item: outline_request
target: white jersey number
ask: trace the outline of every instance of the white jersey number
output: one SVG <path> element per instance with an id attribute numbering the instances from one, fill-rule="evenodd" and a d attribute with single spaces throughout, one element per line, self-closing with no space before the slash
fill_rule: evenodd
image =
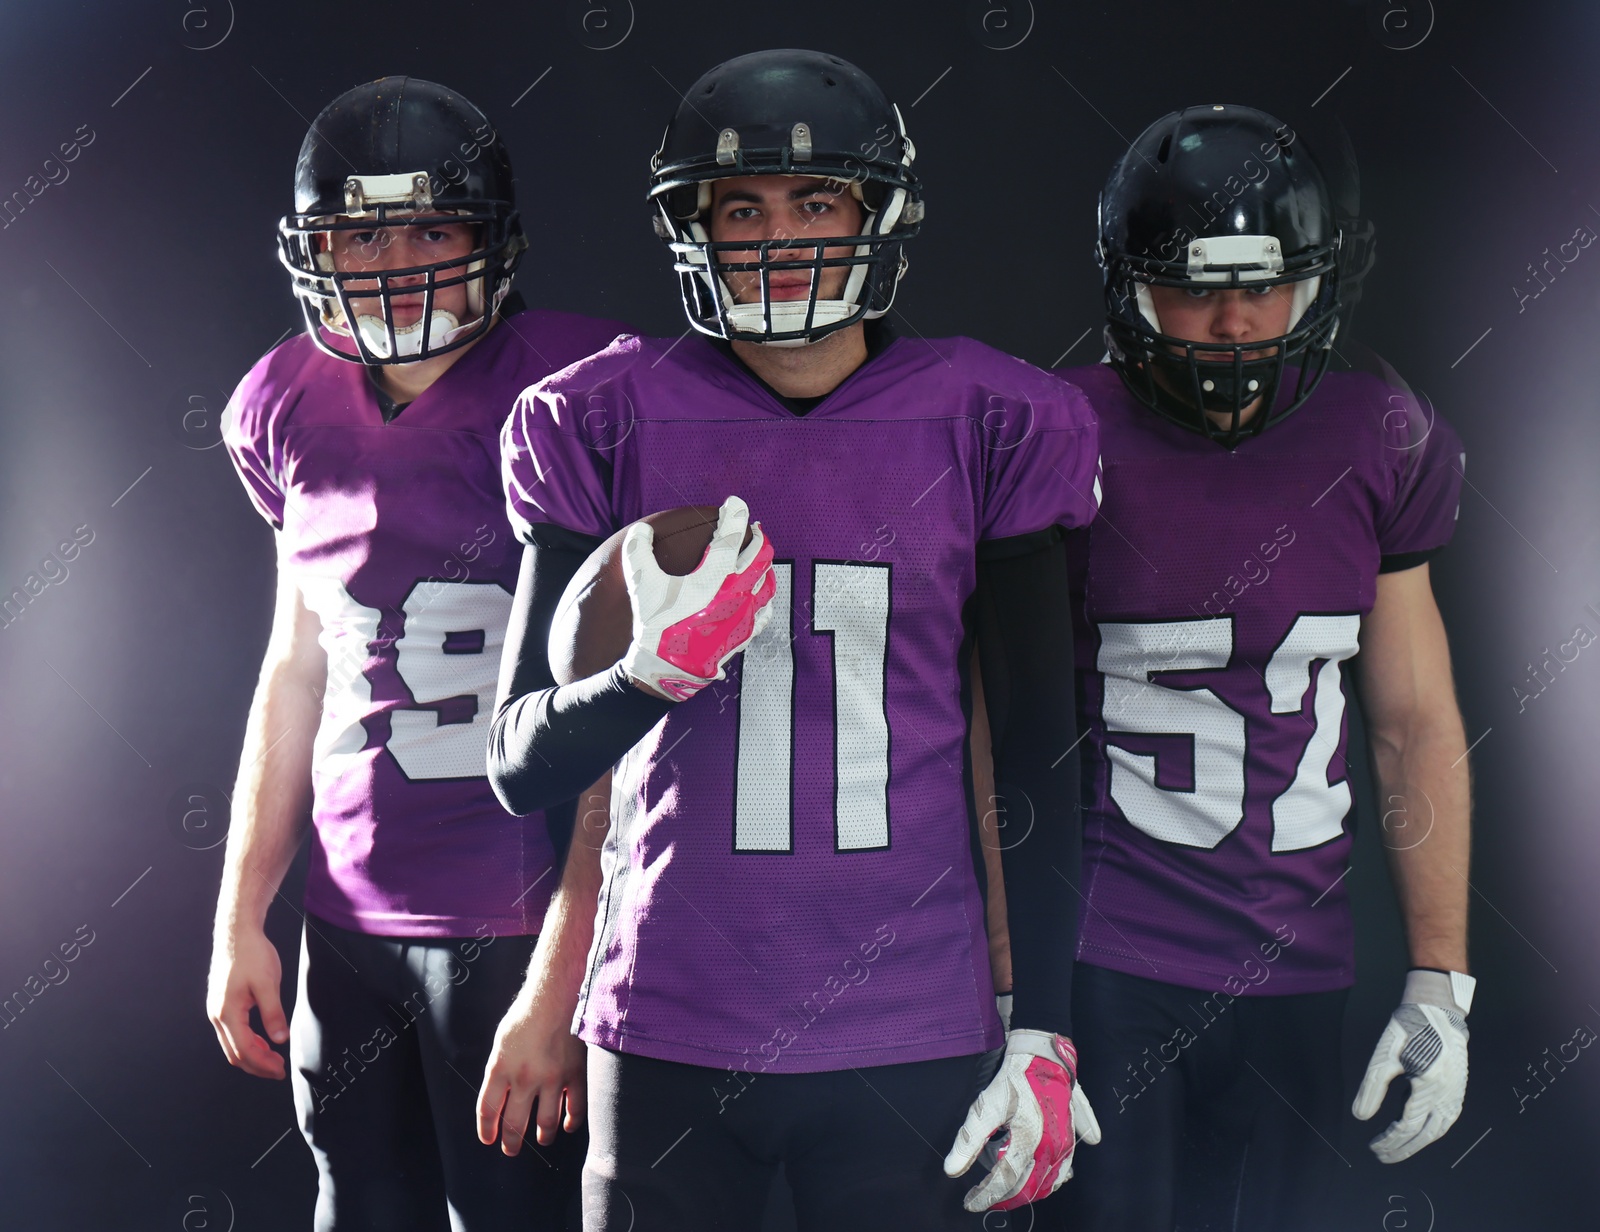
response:
<path id="1" fill-rule="evenodd" d="M 391 710 L 387 748 L 410 780 L 485 777 L 487 738 L 512 596 L 496 583 L 423 580 L 414 585 L 400 607 L 406 617 L 403 634 L 395 641 L 396 669 L 418 708 L 456 700 L 464 708 L 469 699 L 474 707 L 470 722 L 441 723 L 438 710 L 412 708 Z M 361 720 L 372 710 L 372 688 L 365 671 L 383 613 L 353 600 L 339 578 L 308 576 L 299 581 L 306 605 L 320 616 L 323 628 L 319 638 L 329 661 L 322 719 L 314 747 L 314 761 L 321 773 L 337 777 L 365 747 L 369 735 Z"/>
<path id="2" fill-rule="evenodd" d="M 1166 789 L 1156 783 L 1156 758 L 1107 743 L 1111 797 L 1134 826 L 1163 842 L 1213 849 L 1242 822 L 1245 796 L 1246 718 L 1207 688 L 1180 689 L 1153 682 L 1157 673 L 1223 670 L 1233 656 L 1233 619 L 1227 616 L 1192 621 L 1101 623 L 1097 666 L 1104 680 L 1102 716 L 1106 732 L 1189 737 L 1193 750 L 1193 789 Z M 1299 715 L 1313 683 L 1313 665 L 1322 660 L 1322 670 L 1315 674 L 1314 725 L 1292 782 L 1272 803 L 1273 852 L 1287 852 L 1316 846 L 1338 836 L 1352 800 L 1347 782 L 1328 783 L 1328 771 L 1339 740 L 1345 706 L 1340 664 L 1358 652 L 1359 615 L 1300 615 L 1268 662 L 1264 675 L 1273 714 Z"/>
<path id="3" fill-rule="evenodd" d="M 830 635 L 833 645 L 836 851 L 879 850 L 889 847 L 889 731 L 886 708 L 886 663 L 891 573 L 887 565 L 816 562 L 813 567 L 812 635 Z M 744 651 L 739 707 L 734 850 L 741 852 L 787 852 L 793 850 L 794 668 L 792 619 L 793 563 L 777 562 L 772 565 L 777 588 L 768 625 Z"/>

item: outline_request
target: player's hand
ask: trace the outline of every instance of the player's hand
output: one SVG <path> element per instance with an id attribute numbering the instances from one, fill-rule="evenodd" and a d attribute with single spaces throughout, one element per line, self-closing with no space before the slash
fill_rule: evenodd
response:
<path id="1" fill-rule="evenodd" d="M 633 615 L 633 641 L 622 661 L 625 672 L 635 681 L 672 700 L 683 701 L 714 680 L 723 679 L 725 663 L 764 627 L 770 613 L 766 607 L 777 587 L 769 566 L 774 552 L 756 522 L 750 544 L 741 550 L 748 523 L 748 508 L 740 498 L 730 495 L 720 507 L 716 529 L 702 561 L 691 574 L 681 578 L 663 573 L 654 557 L 654 530 L 642 521 L 629 528 L 622 545 L 623 569 Z"/>
<path id="2" fill-rule="evenodd" d="M 1378 1041 L 1352 1108 L 1357 1119 L 1368 1120 L 1378 1112 L 1390 1083 L 1403 1073 L 1410 1081 L 1410 1093 L 1399 1119 L 1371 1141 L 1370 1148 L 1382 1163 L 1396 1163 L 1408 1158 L 1447 1133 L 1462 1110 L 1468 1074 L 1468 1031 L 1465 1020 L 1474 981 L 1469 977 L 1429 971 L 1409 972 L 1403 999 Z"/>
<path id="3" fill-rule="evenodd" d="M 998 1148 L 998 1164 L 964 1196 L 967 1211 L 1008 1210 L 1046 1197 L 1072 1176 L 1072 1159 L 1078 1137 L 1091 1144 L 1099 1143 L 1102 1134 L 1090 1105 L 1076 1082 L 1077 1053 L 1069 1039 L 1047 1032 L 1023 1029 L 1010 1031 L 999 1071 L 973 1104 L 943 1167 L 948 1176 L 962 1176 L 978 1158 L 992 1135 L 1004 1128 L 1009 1130 L 1008 1140 Z"/>
<path id="4" fill-rule="evenodd" d="M 256 1076 L 281 1080 L 287 1076 L 286 1062 L 250 1024 L 250 1009 L 258 1009 L 263 1029 L 275 1044 L 286 1043 L 290 1035 L 280 999 L 281 961 L 275 948 L 260 928 L 242 928 L 216 936 L 208 979 L 207 1012 L 228 1062 Z"/>
<path id="5" fill-rule="evenodd" d="M 575 1133 L 583 1124 L 586 1110 L 585 1045 L 571 1033 L 571 1012 L 560 1013 L 546 1003 L 555 999 L 519 995 L 499 1024 L 477 1103 L 478 1137 L 484 1144 L 493 1144 L 498 1136 L 504 1155 L 513 1156 L 519 1153 L 533 1117 L 538 1144 L 553 1145 L 560 1129 Z"/>

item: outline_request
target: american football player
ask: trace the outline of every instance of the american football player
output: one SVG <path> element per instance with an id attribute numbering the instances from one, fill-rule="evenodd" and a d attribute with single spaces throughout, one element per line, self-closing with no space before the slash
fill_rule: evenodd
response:
<path id="1" fill-rule="evenodd" d="M 1164 116 L 1116 164 L 1100 200 L 1099 258 L 1104 274 L 1108 360 L 1066 374 L 1089 395 L 1101 423 L 1106 481 L 1102 517 L 1070 544 L 1085 768 L 1084 898 L 1073 1009 L 1087 1082 L 1106 1134 L 1067 1193 L 1038 1209 L 1050 1226 L 1135 1232 L 1209 1228 L 1310 1229 L 1317 1224 L 1328 1165 L 1339 1166 L 1341 1020 L 1354 968 L 1347 892 L 1352 800 L 1346 770 L 1348 682 L 1358 685 L 1387 814 L 1386 843 L 1405 922 L 1411 969 L 1356 1100 L 1356 1116 L 1372 1118 L 1394 1077 L 1410 1079 L 1402 1112 L 1371 1146 L 1385 1163 L 1404 1159 L 1447 1131 L 1462 1107 L 1473 978 L 1467 974 L 1468 769 L 1444 626 L 1430 587 L 1428 560 L 1452 537 L 1464 462 L 1458 436 L 1393 377 L 1332 370 L 1340 311 L 1341 240 L 1321 171 L 1289 127 L 1250 107 L 1206 105 Z"/>
<path id="2" fill-rule="evenodd" d="M 901 114 L 867 75 L 834 55 L 783 49 L 737 57 L 690 86 L 652 163 L 650 201 L 657 231 L 671 249 L 691 331 L 679 340 L 632 337 L 527 391 L 506 427 L 502 450 L 510 514 L 526 550 L 491 740 L 491 779 L 513 812 L 571 796 L 616 762 L 603 860 L 575 841 L 565 872 L 566 925 L 506 1023 L 480 1099 L 481 1132 L 554 1131 L 583 1090 L 550 1056 L 570 1022 L 586 1044 L 591 1143 L 583 1185 L 586 1228 L 754 1229 L 775 1168 L 784 1166 L 801 1229 L 977 1227 L 980 1211 L 1048 1193 L 1070 1173 L 1074 1131 L 1094 1137 L 1093 1115 L 1076 1087 L 1069 984 L 1075 909 L 1060 880 L 1078 875 L 1070 656 L 1056 638 L 1068 617 L 1062 528 L 1085 525 L 1098 499 L 1093 416 L 1077 389 L 968 339 L 895 338 L 886 320 L 924 204 Z M 688 580 L 663 576 L 644 526 L 628 529 L 621 551 L 633 613 L 633 643 L 615 668 L 556 688 L 545 652 L 553 607 L 593 545 L 648 513 L 694 503 L 721 507 L 710 549 Z M 988 957 L 968 741 L 975 639 L 987 690 L 996 786 L 1025 837 L 1003 856 L 1015 984 L 1011 1030 L 1002 1031 Z M 998 1165 L 958 1182 L 996 1132 L 1008 1133 Z"/>
<path id="3" fill-rule="evenodd" d="M 252 501 L 277 532 L 277 598 L 272 631 L 247 726 L 216 920 L 207 1009 L 229 1062 L 257 1076 L 283 1079 L 286 1064 L 270 1045 L 288 1043 L 295 1107 L 318 1168 L 317 1229 L 562 1228 L 581 1164 L 581 1143 L 515 1160 L 484 1149 L 473 1135 L 473 1090 L 460 1076 L 480 1069 L 526 966 L 554 881 L 562 808 L 513 819 L 497 803 L 483 768 L 490 709 L 518 561 L 498 482 L 498 432 L 518 393 L 530 383 L 604 346 L 621 331 L 615 323 L 523 308 L 510 287 L 525 242 L 506 148 L 483 113 L 456 92 L 420 79 L 390 76 L 341 94 L 315 120 L 298 155 L 293 211 L 280 222 L 281 257 L 306 316 L 306 332 L 273 349 L 246 376 L 231 401 L 225 441 Z M 262 929 L 267 910 L 304 836 L 308 804 L 312 829 L 298 987 L 291 1024 L 280 1007 L 280 957 Z"/>

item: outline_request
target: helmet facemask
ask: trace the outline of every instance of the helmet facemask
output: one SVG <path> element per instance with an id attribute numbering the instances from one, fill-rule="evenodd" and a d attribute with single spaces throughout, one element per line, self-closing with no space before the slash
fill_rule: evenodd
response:
<path id="1" fill-rule="evenodd" d="M 350 176 L 344 193 L 351 211 L 334 215 L 289 214 L 280 223 L 280 260 L 290 272 L 310 330 L 320 348 L 336 357 L 372 365 L 419 362 L 463 347 L 486 332 L 511 285 L 511 279 L 525 244 L 516 223 L 516 213 L 507 202 L 482 202 L 471 208 L 433 209 L 425 172 L 412 176 Z M 471 225 L 477 233 L 473 251 L 453 260 L 400 268 L 335 270 L 331 239 L 335 233 L 437 225 L 442 223 Z M 420 294 L 424 295 L 422 316 L 408 327 L 396 325 L 393 298 Z M 467 292 L 466 323 L 436 305 L 439 292 L 463 284 Z M 387 181 L 406 181 L 398 193 Z"/>
<path id="2" fill-rule="evenodd" d="M 1151 409 L 1230 448 L 1297 410 L 1315 389 L 1327 367 L 1338 325 L 1338 236 L 1329 244 L 1285 258 L 1280 241 L 1274 236 L 1230 235 L 1188 240 L 1182 261 L 1114 253 L 1106 261 L 1107 346 L 1130 391 Z M 1234 343 L 1178 337 L 1162 328 L 1149 288 L 1156 285 L 1208 290 L 1285 288 L 1291 299 L 1287 332 L 1277 336 Z M 1261 405 L 1245 418 L 1258 399 Z"/>
<path id="3" fill-rule="evenodd" d="M 802 346 L 863 320 L 875 319 L 887 313 L 906 261 L 900 244 L 917 229 L 907 225 L 907 188 L 870 182 L 870 199 L 861 179 L 816 175 L 801 173 L 831 185 L 834 192 L 847 193 L 862 207 L 863 219 L 859 235 L 713 241 L 706 224 L 713 203 L 715 180 L 729 175 L 707 177 L 671 196 L 659 197 L 658 230 L 666 229 L 681 237 L 669 242 L 694 326 L 713 337 L 783 346 Z M 811 278 L 806 299 L 772 299 L 772 274 L 805 270 Z M 756 275 L 761 296 L 755 302 L 738 302 L 729 276 Z M 825 270 L 849 269 L 838 298 L 821 297 Z M 693 207 L 672 217 L 693 191 Z"/>

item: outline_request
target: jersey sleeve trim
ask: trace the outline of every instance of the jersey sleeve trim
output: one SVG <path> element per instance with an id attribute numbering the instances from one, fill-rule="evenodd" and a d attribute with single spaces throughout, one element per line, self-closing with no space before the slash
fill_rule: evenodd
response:
<path id="1" fill-rule="evenodd" d="M 1053 525 L 1041 530 L 1023 534 L 979 541 L 977 548 L 977 560 L 986 563 L 1011 559 L 1032 554 L 1044 550 L 1062 539 L 1063 533 L 1059 526 Z"/>
<path id="2" fill-rule="evenodd" d="M 1417 551 L 1382 555 L 1378 570 L 1380 574 L 1405 571 L 1427 563 L 1442 550 L 1444 545 L 1440 545 L 1435 547 Z"/>
<path id="3" fill-rule="evenodd" d="M 538 522 L 528 524 L 527 541 L 538 548 L 550 551 L 581 552 L 585 558 L 604 542 L 604 538 L 576 531 L 551 523 Z"/>

